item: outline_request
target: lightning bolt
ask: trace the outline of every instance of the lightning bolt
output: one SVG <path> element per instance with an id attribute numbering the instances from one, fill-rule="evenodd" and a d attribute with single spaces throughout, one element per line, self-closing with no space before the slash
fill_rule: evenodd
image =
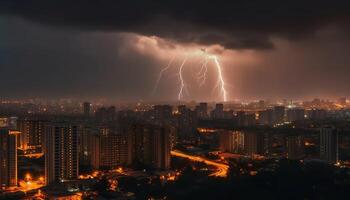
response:
<path id="1" fill-rule="evenodd" d="M 218 79 L 220 86 L 220 92 L 222 95 L 224 101 L 227 101 L 227 92 L 225 88 L 225 82 L 222 75 L 222 69 L 217 57 L 218 56 L 211 56 L 211 57 L 214 61 L 215 65 L 217 69 L 218 75 Z"/>
<path id="2" fill-rule="evenodd" d="M 206 80 L 208 68 L 207 66 L 208 60 L 208 59 L 206 56 L 204 63 L 202 65 L 201 69 L 197 75 L 199 76 L 196 78 L 201 79 L 202 79 L 202 80 L 199 85 L 200 87 L 204 85 Z"/>
<path id="3" fill-rule="evenodd" d="M 183 61 L 179 68 L 179 73 L 180 85 L 180 89 L 178 95 L 178 100 L 182 100 L 181 99 L 183 95 L 183 91 L 185 87 L 185 83 L 183 78 L 182 73 L 184 65 L 185 64 L 187 60 L 187 56 L 186 56 Z"/>
<path id="4" fill-rule="evenodd" d="M 213 89 L 213 91 L 218 88 L 223 101 L 226 102 L 227 100 L 227 93 L 225 79 L 224 81 L 223 75 L 222 66 L 220 65 L 218 57 L 215 55 L 210 55 L 206 54 L 205 58 L 201 66 L 200 70 L 196 73 L 194 77 L 196 77 L 199 82 L 200 80 L 199 87 L 202 87 L 205 83 L 207 79 L 208 68 L 208 64 L 210 60 L 213 61 L 215 67 L 217 72 L 217 81 L 215 86 Z M 188 92 L 185 81 L 183 75 L 183 70 L 186 63 L 188 59 L 188 55 L 186 55 L 178 69 L 178 75 L 180 83 L 180 88 L 178 94 L 178 100 L 182 99 L 184 94 L 184 90 L 188 95 Z M 154 94 L 156 91 L 164 73 L 165 72 L 171 67 L 174 60 L 175 60 L 175 56 L 173 56 L 170 60 L 166 67 L 165 67 L 160 71 L 152 94 Z"/>
<path id="5" fill-rule="evenodd" d="M 202 63 L 200 70 L 197 72 L 197 76 L 200 76 L 202 74 L 205 67 L 205 65 L 207 61 L 207 56 L 204 61 L 200 63 Z"/>
<path id="6" fill-rule="evenodd" d="M 175 56 L 173 56 L 170 60 L 166 67 L 163 68 L 159 73 L 157 80 L 155 84 L 155 86 L 153 90 L 152 95 L 154 95 L 158 87 L 160 81 L 162 77 L 164 72 L 168 70 L 171 66 L 171 65 L 173 62 L 175 58 Z"/>

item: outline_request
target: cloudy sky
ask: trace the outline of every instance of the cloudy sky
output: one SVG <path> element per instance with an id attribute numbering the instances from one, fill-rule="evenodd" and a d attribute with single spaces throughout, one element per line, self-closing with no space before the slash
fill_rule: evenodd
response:
<path id="1" fill-rule="evenodd" d="M 68 97 L 88 99 L 104 98 L 116 100 L 178 100 L 210 100 L 222 101 L 224 92 L 227 100 L 283 99 L 307 99 L 315 97 L 330 98 L 349 96 L 350 90 L 350 22 L 350 5 L 345 1 L 310 0 L 306 1 L 290 0 L 280 1 L 276 0 L 234 1 L 178 0 L 174 1 L 158 0 L 137 0 L 119 1 L 77 0 L 73 1 L 63 0 L 1 0 L 0 5 L 0 89 L 2 98 L 27 98 L 40 97 L 45 98 Z M 185 86 L 180 96 L 181 86 Z M 163 69 L 162 78 L 158 75 Z M 221 76 L 218 68 L 220 64 Z"/>

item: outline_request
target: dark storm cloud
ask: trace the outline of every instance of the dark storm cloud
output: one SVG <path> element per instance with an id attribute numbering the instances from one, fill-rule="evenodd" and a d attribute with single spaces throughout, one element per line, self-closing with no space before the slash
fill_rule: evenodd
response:
<path id="1" fill-rule="evenodd" d="M 289 0 L 281 1 L 264 0 L 250 1 L 165 1 L 144 1 L 76 0 L 72 1 L 62 0 L 0 0 L 0 85 L 1 97 L 11 98 L 42 97 L 50 98 L 61 97 L 100 98 L 131 100 L 176 100 L 179 87 L 177 70 L 182 58 L 178 58 L 174 63 L 174 67 L 165 74 L 154 96 L 151 95 L 159 70 L 168 63 L 167 53 L 178 53 L 182 48 L 197 47 L 196 45 L 182 45 L 178 43 L 196 43 L 206 45 L 219 44 L 232 49 L 255 49 L 243 51 L 228 51 L 216 46 L 207 48 L 219 54 L 230 99 L 293 98 L 330 97 L 349 96 L 350 57 L 346 54 L 350 51 L 349 22 L 349 5 L 344 1 L 326 1 L 322 0 L 294 1 Z M 196 82 L 191 77 L 191 65 L 196 65 L 195 61 L 189 61 L 185 70 L 188 74 L 187 82 L 193 85 L 194 90 L 186 100 L 220 100 L 215 93 L 210 93 L 211 83 L 197 91 Z M 156 44 L 152 43 L 152 38 L 139 35 L 158 36 Z M 211 78 L 214 83 L 216 75 L 214 70 Z M 261 49 L 273 49 L 269 51 L 258 51 Z"/>
<path id="2" fill-rule="evenodd" d="M 145 57 L 130 49 L 129 44 L 134 40 L 132 35 L 128 34 L 104 33 L 84 33 L 76 31 L 58 30 L 54 30 L 15 18 L 0 18 L 0 72 L 1 76 L 0 83 L 1 97 L 10 98 L 18 98 L 37 97 L 50 98 L 65 97 L 92 98 L 107 97 L 111 99 L 118 99 L 122 98 L 123 100 L 143 98 L 148 98 L 154 82 L 153 79 L 157 74 L 159 63 L 155 60 L 149 57 Z"/>
<path id="3" fill-rule="evenodd" d="M 105 0 L 58 0 L 2 0 L 0 12 L 7 15 L 16 15 L 42 23 L 51 25 L 77 29 L 90 30 L 132 32 L 144 35 L 152 35 L 175 40 L 179 42 L 191 42 L 203 44 L 222 44 L 225 48 L 238 49 L 266 49 L 274 47 L 271 41 L 271 37 L 279 37 L 289 39 L 295 39 L 308 37 L 321 27 L 330 24 L 336 24 L 343 27 L 347 27 L 350 13 L 348 1 L 342 0 L 331 1 L 327 0 L 283 0 L 228 1 L 182 0 L 167 1 L 163 0 L 129 0 L 125 1 Z"/>

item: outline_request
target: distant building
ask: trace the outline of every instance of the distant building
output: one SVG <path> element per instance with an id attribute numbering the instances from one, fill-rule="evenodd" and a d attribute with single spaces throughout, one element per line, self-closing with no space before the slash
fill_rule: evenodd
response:
<path id="1" fill-rule="evenodd" d="M 166 126 L 162 126 L 150 124 L 138 124 L 133 126 L 132 130 L 133 136 L 133 152 L 132 150 L 134 163 L 139 163 L 153 168 L 164 169 L 168 169 L 170 166 L 170 152 L 171 148 L 170 139 L 170 129 Z"/>
<path id="2" fill-rule="evenodd" d="M 242 153 L 242 152 L 244 149 L 244 135 L 242 132 L 238 131 L 224 131 L 220 133 L 219 134 L 219 143 L 220 151 L 224 152 L 237 153 Z"/>
<path id="3" fill-rule="evenodd" d="M 46 121 L 42 120 L 30 119 L 21 119 L 17 121 L 18 130 L 22 133 L 20 135 L 20 139 L 18 142 L 20 148 L 24 150 L 29 149 L 37 148 L 42 146 L 42 139 L 44 131 L 44 128 Z"/>
<path id="4" fill-rule="evenodd" d="M 246 115 L 245 113 L 244 120 L 244 126 L 252 126 L 256 125 L 256 117 L 254 113 L 247 113 Z"/>
<path id="5" fill-rule="evenodd" d="M 178 133 L 178 137 L 183 137 L 188 138 L 186 137 L 192 136 L 193 133 L 196 128 L 197 122 L 197 117 L 196 113 L 188 108 L 184 105 L 180 105 L 177 110 L 178 110 L 177 114 L 175 115 L 176 117 Z"/>
<path id="6" fill-rule="evenodd" d="M 17 131 L 13 131 L 7 128 L 2 127 L 0 130 L 0 183 L 0 191 L 9 187 L 17 186 L 17 137 L 20 133 Z"/>
<path id="7" fill-rule="evenodd" d="M 256 118 L 254 113 L 246 113 L 243 111 L 238 111 L 237 114 L 237 118 L 238 126 L 252 126 L 256 125 Z"/>
<path id="8" fill-rule="evenodd" d="M 245 123 L 245 112 L 243 111 L 238 111 L 236 115 L 237 119 L 238 126 L 246 126 L 244 125 Z"/>
<path id="9" fill-rule="evenodd" d="M 154 106 L 154 119 L 157 121 L 168 121 L 172 119 L 172 106 L 168 105 L 158 105 Z"/>
<path id="10" fill-rule="evenodd" d="M 169 131 L 170 141 L 170 148 L 171 150 L 174 149 L 177 144 L 178 139 L 178 135 L 177 133 L 178 131 L 176 127 L 174 126 L 169 126 L 167 127 Z"/>
<path id="11" fill-rule="evenodd" d="M 311 109 L 313 110 L 308 110 L 307 115 L 309 119 L 316 120 L 322 120 L 327 118 L 327 111 L 323 109 Z"/>
<path id="12" fill-rule="evenodd" d="M 97 132 L 97 128 L 96 128 L 93 126 L 84 125 L 80 125 L 79 130 L 78 141 L 79 157 L 79 161 L 80 165 L 85 166 L 89 166 L 91 162 L 91 152 L 90 150 L 91 136 Z"/>
<path id="13" fill-rule="evenodd" d="M 287 140 L 287 158 L 289 159 L 293 159 L 293 160 L 297 159 L 301 159 L 304 153 L 304 147 L 303 140 L 301 136 L 288 136 L 286 142 Z"/>
<path id="14" fill-rule="evenodd" d="M 95 118 L 97 122 L 102 123 L 108 122 L 108 118 L 107 109 L 105 107 L 101 107 L 97 109 L 95 114 Z"/>
<path id="15" fill-rule="evenodd" d="M 107 121 L 115 121 L 116 119 L 116 110 L 115 106 L 109 106 L 111 107 L 107 108 Z"/>
<path id="16" fill-rule="evenodd" d="M 234 111 L 232 110 L 227 110 L 229 111 L 224 111 L 224 119 L 234 119 L 235 115 L 234 117 Z"/>
<path id="17" fill-rule="evenodd" d="M 99 127 L 99 134 L 94 134 L 90 136 L 91 162 L 92 168 L 98 169 L 102 167 L 111 168 L 119 166 L 126 166 L 132 164 L 132 139 L 131 135 L 127 132 L 122 132 L 113 127 Z"/>
<path id="18" fill-rule="evenodd" d="M 207 103 L 201 102 L 203 103 L 201 103 L 197 106 L 196 107 L 195 112 L 196 110 L 196 114 L 199 119 L 207 119 L 208 117 L 208 107 Z"/>
<path id="19" fill-rule="evenodd" d="M 285 107 L 283 106 L 275 106 L 273 112 L 274 110 L 274 124 L 280 124 L 284 122 L 285 112 Z"/>
<path id="20" fill-rule="evenodd" d="M 180 114 L 184 114 L 188 112 L 188 111 L 192 111 L 190 109 L 185 106 L 187 105 L 179 105 L 177 108 L 178 113 Z"/>
<path id="21" fill-rule="evenodd" d="M 89 102 L 84 102 L 83 105 L 83 113 L 85 117 L 90 117 L 91 107 L 91 103 Z"/>
<path id="22" fill-rule="evenodd" d="M 266 102 L 263 100 L 259 100 L 258 105 L 258 106 L 260 109 L 264 109 L 266 106 Z"/>
<path id="23" fill-rule="evenodd" d="M 333 163 L 338 162 L 338 158 L 339 154 L 338 149 L 338 132 L 335 128 L 329 127 L 324 127 L 320 129 L 320 158 L 330 163 Z"/>
<path id="24" fill-rule="evenodd" d="M 113 106 L 111 106 L 107 108 L 105 107 L 98 108 L 95 114 L 96 121 L 100 123 L 104 123 L 113 122 L 115 119 L 116 121 L 116 108 Z"/>
<path id="25" fill-rule="evenodd" d="M 288 109 L 287 112 L 287 120 L 288 122 L 292 122 L 301 120 L 305 119 L 305 110 L 300 108 L 296 108 L 292 109 Z"/>
<path id="26" fill-rule="evenodd" d="M 17 127 L 17 119 L 18 121 L 17 117 L 0 117 L 0 128 L 3 127 L 3 128 L 7 128 L 15 130 Z"/>
<path id="27" fill-rule="evenodd" d="M 266 109 L 268 110 L 263 110 L 258 112 L 259 117 L 258 119 L 258 123 L 262 125 L 273 125 L 273 110 L 271 109 Z"/>
<path id="28" fill-rule="evenodd" d="M 247 155 L 251 156 L 256 154 L 261 155 L 265 155 L 268 151 L 268 147 L 265 140 L 267 139 L 263 133 L 249 132 L 245 132 L 244 135 L 245 140 L 244 143 L 244 148 Z"/>
<path id="29" fill-rule="evenodd" d="M 44 150 L 45 156 L 45 180 L 47 185 L 50 184 L 60 182 L 67 180 L 75 180 L 78 176 L 79 161 L 78 154 L 78 144 L 79 126 L 73 125 L 66 123 L 54 123 L 46 126 L 45 129 L 45 146 Z"/>
<path id="30" fill-rule="evenodd" d="M 214 108 L 211 112 L 211 118 L 214 119 L 224 119 L 224 105 L 222 104 L 216 104 L 215 109 Z"/>

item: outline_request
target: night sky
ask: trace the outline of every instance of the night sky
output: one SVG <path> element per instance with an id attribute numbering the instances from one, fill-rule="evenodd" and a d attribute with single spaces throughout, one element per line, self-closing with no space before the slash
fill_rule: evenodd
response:
<path id="1" fill-rule="evenodd" d="M 161 100 L 177 100 L 181 84 L 178 72 L 183 60 L 187 59 L 183 69 L 183 77 L 186 87 L 181 100 L 211 100 L 222 101 L 215 63 L 210 59 L 205 84 L 201 85 L 198 75 L 206 55 L 216 55 L 222 68 L 228 100 L 283 99 L 335 98 L 350 95 L 350 2 L 337 0 L 332 1 L 318 0 L 299 1 L 285 0 L 226 1 L 184 0 L 169 1 L 163 0 L 131 0 L 125 1 L 99 0 L 1 0 L 0 5 L 0 98 L 31 98 L 36 97 L 47 98 L 70 97 L 86 99 L 108 98 L 114 100 L 144 100 L 148 101 Z M 171 66 L 163 74 L 158 86 L 154 88 L 161 70 L 171 61 Z"/>

